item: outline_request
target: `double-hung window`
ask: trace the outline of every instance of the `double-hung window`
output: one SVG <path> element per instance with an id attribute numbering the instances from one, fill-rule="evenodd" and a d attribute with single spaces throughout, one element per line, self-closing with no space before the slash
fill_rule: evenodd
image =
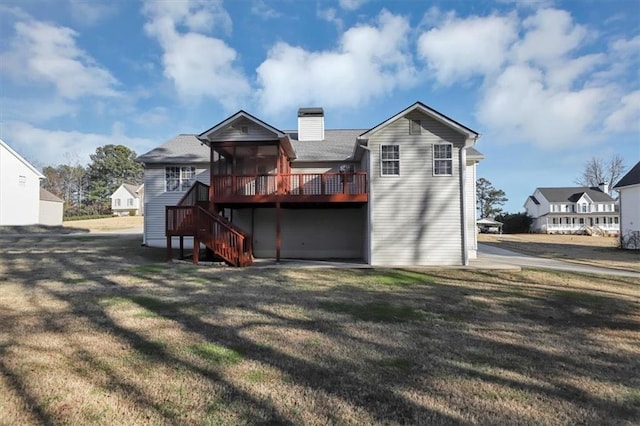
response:
<path id="1" fill-rule="evenodd" d="M 452 144 L 435 144 L 433 147 L 433 165 L 434 175 L 439 175 L 452 176 L 452 166 L 453 162 L 452 153 Z"/>
<path id="2" fill-rule="evenodd" d="M 399 145 L 381 145 L 381 176 L 398 176 L 399 174 L 400 157 L 399 156 Z"/>
<path id="3" fill-rule="evenodd" d="M 195 179 L 196 171 L 195 167 L 191 166 L 168 166 L 165 170 L 165 184 L 166 192 L 184 192 L 190 187 L 194 179 Z"/>

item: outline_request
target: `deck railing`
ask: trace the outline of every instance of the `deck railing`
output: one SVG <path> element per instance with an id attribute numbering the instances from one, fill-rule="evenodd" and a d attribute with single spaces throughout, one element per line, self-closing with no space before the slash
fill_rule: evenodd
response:
<path id="1" fill-rule="evenodd" d="M 280 175 L 280 184 L 278 180 L 278 175 L 216 175 L 212 177 L 213 189 L 214 196 L 263 196 L 280 194 L 285 195 L 300 195 L 311 196 L 316 195 L 353 194 L 367 194 L 367 172 L 357 172 L 355 173 L 321 173 L 287 174 Z"/>

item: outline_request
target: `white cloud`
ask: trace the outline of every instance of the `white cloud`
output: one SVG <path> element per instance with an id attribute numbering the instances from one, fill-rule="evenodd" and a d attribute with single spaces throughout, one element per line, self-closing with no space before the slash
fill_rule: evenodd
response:
<path id="1" fill-rule="evenodd" d="M 116 11 L 116 3 L 97 2 L 99 1 L 88 2 L 85 0 L 69 0 L 68 5 L 71 17 L 78 25 L 85 26 L 90 26 L 94 25 L 102 20 L 106 19 L 113 15 Z"/>
<path id="2" fill-rule="evenodd" d="M 359 8 L 364 4 L 370 0 L 339 0 L 339 4 L 342 9 L 353 11 Z"/>
<path id="3" fill-rule="evenodd" d="M 114 87 L 119 83 L 116 79 L 107 69 L 102 67 L 89 55 L 76 45 L 77 32 L 67 27 L 57 26 L 38 21 L 16 22 L 15 27 L 16 33 L 10 44 L 10 50 L 0 55 L 0 60 L 5 70 L 18 81 L 33 81 L 54 86 L 58 94 L 65 98 L 74 99 L 84 96 L 114 96 L 118 95 Z"/>
<path id="4" fill-rule="evenodd" d="M 141 154 L 157 144 L 157 141 L 141 138 L 137 138 L 124 135 L 116 125 L 111 134 L 85 133 L 77 131 L 68 131 L 40 128 L 24 122 L 12 121 L 3 124 L 1 138 L 21 153 L 27 158 L 43 165 L 51 165 L 66 164 L 69 158 L 77 158 L 80 164 L 87 164 L 90 160 L 89 155 L 95 153 L 96 148 L 108 144 L 122 144 Z"/>
<path id="5" fill-rule="evenodd" d="M 635 132 L 638 136 L 640 133 L 640 90 L 637 90 L 626 95 L 621 98 L 619 108 L 611 113 L 604 122 L 606 130 L 616 133 L 628 131 Z"/>
<path id="6" fill-rule="evenodd" d="M 250 92 L 249 82 L 236 63 L 238 54 L 221 39 L 202 34 L 214 30 L 226 33 L 231 31 L 231 19 L 222 7 L 221 2 L 210 2 L 203 0 L 160 2 L 150 0 L 145 5 L 144 9 L 150 21 L 144 26 L 147 33 L 158 40 L 164 51 L 163 55 L 164 75 L 172 81 L 179 96 L 185 100 L 197 100 L 204 96 L 213 98 L 229 109 L 237 107 Z M 187 32 L 179 32 L 182 27 L 186 27 Z"/>
<path id="7" fill-rule="evenodd" d="M 607 90 L 603 88 L 587 88 L 571 91 L 552 90 L 545 86 L 544 73 L 540 70 L 523 64 L 510 66 L 486 89 L 478 113 L 479 120 L 486 126 L 502 136 L 513 140 L 531 142 L 539 146 L 546 147 L 578 146 L 594 142 L 595 134 L 591 130 L 595 127 L 600 111 L 607 98 Z"/>
<path id="8" fill-rule="evenodd" d="M 338 46 L 335 50 L 315 52 L 281 42 L 276 44 L 269 52 L 267 59 L 257 68 L 258 80 L 261 87 L 258 94 L 262 110 L 271 115 L 304 105 L 318 105 L 326 107 L 353 107 L 367 102 L 372 98 L 386 94 L 398 88 L 409 87 L 415 83 L 415 70 L 411 55 L 408 50 L 408 35 L 410 28 L 406 18 L 383 11 L 378 17 L 375 25 L 362 25 L 351 28 L 342 35 Z"/>
<path id="9" fill-rule="evenodd" d="M 56 118 L 68 116 L 74 116 L 78 113 L 79 105 L 72 104 L 61 98 L 27 97 L 15 98 L 17 97 L 4 97 L 0 99 L 0 111 L 2 111 L 2 120 L 17 121 L 28 121 L 34 123 L 39 123 L 48 121 Z"/>
<path id="10" fill-rule="evenodd" d="M 441 25 L 422 34 L 418 40 L 418 55 L 427 62 L 429 70 L 435 74 L 435 78 L 440 84 L 449 85 L 469 78 L 475 75 L 483 76 L 498 71 L 505 61 L 509 46 L 517 39 L 517 20 L 515 15 L 499 16 L 494 15 L 487 17 L 473 17 L 462 19 L 450 16 Z"/>
<path id="11" fill-rule="evenodd" d="M 265 20 L 278 18 L 282 16 L 282 14 L 273 8 L 267 5 L 264 0 L 254 0 L 251 7 L 251 13 Z"/>

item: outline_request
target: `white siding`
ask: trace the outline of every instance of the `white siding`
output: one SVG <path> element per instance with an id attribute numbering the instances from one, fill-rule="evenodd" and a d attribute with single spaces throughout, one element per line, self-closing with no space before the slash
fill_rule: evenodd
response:
<path id="1" fill-rule="evenodd" d="M 55 201 L 40 200 L 39 207 L 39 223 L 43 225 L 52 226 L 58 226 L 62 225 L 63 219 L 63 207 L 64 203 Z"/>
<path id="2" fill-rule="evenodd" d="M 364 224 L 366 212 L 366 208 L 322 209 L 283 209 L 281 225 L 281 258 L 311 259 L 327 259 L 331 258 L 352 259 L 363 259 Z M 234 209 L 232 221 L 239 227 L 253 235 L 254 256 L 272 258 L 276 256 L 276 212 L 274 208 L 262 208 L 250 209 Z M 252 222 L 251 214 L 255 215 Z"/>
<path id="3" fill-rule="evenodd" d="M 224 142 L 249 141 L 258 141 L 277 140 L 276 135 L 263 127 L 246 118 L 240 118 L 227 128 L 220 131 L 210 140 Z M 243 133 L 243 127 L 245 127 L 248 133 Z"/>
<path id="4" fill-rule="evenodd" d="M 466 180 L 465 184 L 466 196 L 466 207 L 467 211 L 466 215 L 467 223 L 467 242 L 469 258 L 474 259 L 477 257 L 477 237 L 476 214 L 476 170 L 477 166 L 474 162 L 473 164 L 468 164 L 466 170 Z"/>
<path id="5" fill-rule="evenodd" d="M 373 135 L 369 141 L 372 168 L 370 174 L 371 190 L 369 203 L 371 234 L 371 265 L 458 265 L 463 263 L 462 234 L 459 151 L 466 138 L 440 122 L 415 112 L 397 120 Z M 433 143 L 453 142 L 453 176 L 433 176 Z M 380 148 L 381 144 L 398 144 L 400 148 L 400 176 L 380 176 Z M 422 119 L 422 135 L 409 135 L 410 118 Z"/>
<path id="6" fill-rule="evenodd" d="M 39 224 L 40 175 L 28 163 L 14 152 L 6 148 L 4 144 L 0 144 L 0 225 L 13 226 Z"/>
<path id="7" fill-rule="evenodd" d="M 165 220 L 166 206 L 173 206 L 177 204 L 184 195 L 184 192 L 165 192 L 165 165 L 146 165 L 144 175 L 144 209 L 145 213 L 144 220 L 144 243 L 149 246 L 156 247 L 166 247 L 165 224 Z M 189 164 L 196 167 L 196 179 L 201 182 L 209 185 L 209 163 L 204 164 Z M 180 164 L 167 164 L 172 166 Z"/>
<path id="8" fill-rule="evenodd" d="M 632 232 L 640 233 L 640 185 L 636 185 L 632 186 L 620 188 L 618 190 L 620 194 L 620 233 L 621 237 L 628 237 Z M 625 240 L 624 248 L 631 249 L 640 249 L 640 246 L 633 246 L 634 239 L 631 240 Z"/>
<path id="9" fill-rule="evenodd" d="M 114 214 L 125 215 L 129 215 L 130 210 L 134 210 L 136 215 L 141 214 L 140 210 L 140 206 L 141 200 L 137 197 L 133 195 L 126 189 L 122 185 L 111 195 L 111 209 Z M 133 200 L 133 204 L 129 207 L 128 203 L 129 198 Z M 118 204 L 116 200 L 119 200 L 119 206 Z"/>
<path id="10" fill-rule="evenodd" d="M 298 117 L 298 140 L 303 141 L 319 141 L 324 140 L 324 116 L 311 116 L 309 117 Z"/>

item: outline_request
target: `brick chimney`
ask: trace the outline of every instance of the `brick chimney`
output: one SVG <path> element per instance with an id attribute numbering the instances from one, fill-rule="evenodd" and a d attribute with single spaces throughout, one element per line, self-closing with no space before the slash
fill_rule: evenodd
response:
<path id="1" fill-rule="evenodd" d="M 314 107 L 310 108 L 300 108 L 298 111 L 298 140 L 302 141 L 319 140 L 324 140 L 324 113 L 322 108 L 318 107 Z"/>

